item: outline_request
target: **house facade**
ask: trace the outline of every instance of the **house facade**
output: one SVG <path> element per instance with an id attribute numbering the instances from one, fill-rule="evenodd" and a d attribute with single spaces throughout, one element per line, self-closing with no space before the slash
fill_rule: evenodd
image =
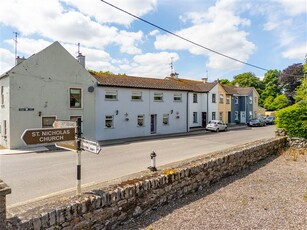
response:
<path id="1" fill-rule="evenodd" d="M 95 80 L 81 64 L 74 58 L 57 42 L 56 42 L 43 50 L 18 64 L 8 71 L 0 76 L 0 83 L 2 102 L 0 109 L 0 125 L 1 123 L 0 145 L 10 149 L 26 147 L 20 137 L 26 129 L 35 128 L 46 128 L 51 127 L 55 119 L 69 120 L 73 120 L 79 117 L 83 120 L 83 133 L 90 138 L 95 138 L 95 113 L 93 113 L 95 106 L 95 89 Z"/>

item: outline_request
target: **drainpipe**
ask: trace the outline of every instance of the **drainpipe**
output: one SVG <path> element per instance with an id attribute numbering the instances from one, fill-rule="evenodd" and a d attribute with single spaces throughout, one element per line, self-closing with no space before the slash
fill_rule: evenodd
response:
<path id="1" fill-rule="evenodd" d="M 206 125 L 207 125 L 209 118 L 208 120 L 209 116 L 209 94 L 207 91 L 207 107 L 206 120 Z"/>
<path id="2" fill-rule="evenodd" d="M 187 132 L 189 132 L 189 105 L 188 107 L 189 103 L 189 95 L 188 97 L 189 93 L 190 92 L 187 92 L 187 96 L 186 111 L 186 115 L 187 113 L 186 120 Z"/>

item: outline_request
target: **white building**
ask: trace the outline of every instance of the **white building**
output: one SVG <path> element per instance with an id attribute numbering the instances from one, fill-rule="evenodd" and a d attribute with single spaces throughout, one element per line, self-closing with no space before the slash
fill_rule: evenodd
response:
<path id="1" fill-rule="evenodd" d="M 96 87 L 95 80 L 82 65 L 65 50 L 58 42 L 54 42 L 53 44 L 36 54 L 25 60 L 23 60 L 10 70 L 0 76 L 1 101 L 0 112 L 0 145 L 9 148 L 21 148 L 26 147 L 20 137 L 25 129 L 33 128 L 52 127 L 53 121 L 57 119 L 69 120 L 81 117 L 83 121 L 83 133 L 90 138 L 95 138 L 95 119 L 95 91 L 93 87 Z"/>

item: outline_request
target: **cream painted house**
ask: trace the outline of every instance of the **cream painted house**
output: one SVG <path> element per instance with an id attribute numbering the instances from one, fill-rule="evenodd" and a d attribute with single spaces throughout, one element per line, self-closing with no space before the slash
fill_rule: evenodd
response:
<path id="1" fill-rule="evenodd" d="M 21 60 L 18 64 L 4 74 L 0 76 L 1 101 L 0 112 L 0 145 L 10 149 L 26 147 L 21 138 L 21 136 L 25 129 L 36 128 L 44 128 L 51 127 L 55 119 L 69 120 L 81 117 L 83 121 L 83 128 L 84 136 L 91 138 L 95 138 L 95 115 L 95 107 L 96 81 L 81 64 L 64 49 L 58 42 L 55 42 L 38 53 L 25 60 Z"/>

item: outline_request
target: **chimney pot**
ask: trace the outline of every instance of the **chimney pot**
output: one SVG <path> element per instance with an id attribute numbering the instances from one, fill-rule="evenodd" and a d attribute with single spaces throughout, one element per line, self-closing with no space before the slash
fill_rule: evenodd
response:
<path id="1" fill-rule="evenodd" d="M 20 64 L 21 63 L 25 60 L 27 59 L 24 57 L 20 58 L 22 57 L 18 56 L 16 58 L 16 65 Z"/>
<path id="2" fill-rule="evenodd" d="M 207 77 L 203 77 L 205 78 L 202 78 L 203 83 L 207 83 L 208 82 L 208 78 Z"/>
<path id="3" fill-rule="evenodd" d="M 86 56 L 82 55 L 82 53 L 79 53 L 77 57 L 78 62 L 85 68 L 85 57 Z"/>

